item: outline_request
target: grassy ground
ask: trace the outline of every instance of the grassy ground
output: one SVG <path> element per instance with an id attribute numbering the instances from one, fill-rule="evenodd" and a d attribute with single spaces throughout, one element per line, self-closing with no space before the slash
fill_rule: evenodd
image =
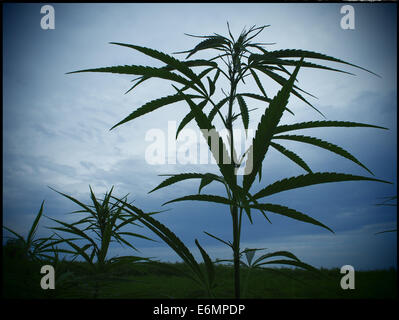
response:
<path id="1" fill-rule="evenodd" d="M 316 299 L 349 299 L 353 298 L 370 299 L 397 299 L 397 275 L 396 270 L 362 271 L 355 272 L 355 290 L 342 290 L 340 286 L 340 280 L 343 275 L 336 269 L 322 269 L 320 274 L 296 269 L 253 270 L 248 276 L 248 269 L 242 269 L 242 282 L 243 298 L 259 298 L 263 299 L 274 298 L 285 299 L 298 298 L 305 299 L 309 298 Z M 102 279 L 97 282 L 99 286 L 98 298 L 140 299 L 157 298 L 163 299 L 176 298 L 208 298 L 200 286 L 182 275 L 185 269 L 184 264 L 137 264 L 123 267 L 112 274 L 113 279 L 106 281 Z M 56 290 L 41 290 L 40 285 L 40 265 L 16 260 L 3 259 L 3 298 L 93 298 L 93 289 L 95 284 L 92 275 L 85 273 L 82 263 L 64 263 L 56 268 Z M 233 271 L 232 267 L 220 265 L 216 269 L 217 285 L 214 292 L 216 298 L 233 298 Z"/>

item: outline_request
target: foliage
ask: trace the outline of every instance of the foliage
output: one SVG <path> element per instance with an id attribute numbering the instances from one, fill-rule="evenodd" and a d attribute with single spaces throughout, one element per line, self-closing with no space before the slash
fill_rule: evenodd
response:
<path id="1" fill-rule="evenodd" d="M 44 200 L 33 222 L 26 238 L 19 234 L 15 231 L 5 226 L 3 228 L 13 234 L 15 237 L 8 240 L 5 247 L 5 252 L 12 257 L 17 257 L 21 259 L 24 259 L 36 261 L 40 261 L 44 259 L 53 261 L 53 262 L 57 260 L 57 256 L 52 256 L 48 254 L 54 253 L 54 245 L 61 242 L 61 241 L 53 239 L 53 235 L 50 237 L 39 238 L 35 238 L 39 223 L 40 220 L 43 214 L 44 204 Z"/>
<path id="2" fill-rule="evenodd" d="M 321 53 L 304 50 L 291 49 L 283 50 L 266 50 L 265 44 L 251 41 L 269 26 L 253 26 L 235 38 L 228 27 L 229 38 L 218 34 L 199 36 L 190 36 L 202 39 L 194 48 L 180 53 L 187 53 L 185 61 L 179 60 L 165 53 L 152 49 L 130 44 L 114 43 L 140 52 L 164 63 L 163 67 L 157 68 L 146 66 L 130 65 L 95 68 L 76 71 L 69 73 L 90 72 L 98 72 L 137 75 L 136 82 L 128 91 L 132 90 L 140 84 L 152 78 L 158 78 L 172 82 L 176 94 L 151 100 L 135 110 L 111 128 L 112 129 L 165 106 L 184 100 L 188 107 L 188 113 L 182 120 L 178 128 L 178 133 L 189 123 L 194 120 L 199 129 L 213 130 L 218 147 L 214 148 L 211 139 L 205 136 L 210 150 L 217 162 L 221 176 L 210 173 L 201 174 L 197 173 L 173 174 L 152 191 L 188 179 L 200 179 L 200 190 L 214 181 L 222 183 L 226 190 L 226 196 L 203 194 L 188 195 L 167 202 L 194 200 L 221 203 L 229 206 L 232 223 L 232 242 L 223 240 L 214 235 L 212 237 L 231 247 L 233 254 L 235 290 L 235 297 L 240 298 L 240 246 L 242 219 L 242 213 L 246 214 L 252 224 L 252 210 L 258 211 L 270 222 L 266 213 L 280 214 L 303 222 L 317 225 L 332 231 L 330 228 L 308 215 L 282 205 L 269 203 L 259 203 L 264 198 L 283 191 L 324 183 L 362 180 L 386 182 L 375 178 L 332 172 L 313 172 L 308 164 L 297 154 L 279 144 L 277 140 L 287 140 L 310 144 L 330 151 L 355 163 L 371 173 L 369 169 L 353 155 L 339 146 L 315 137 L 287 134 L 298 129 L 334 127 L 365 127 L 387 129 L 376 125 L 345 121 L 327 120 L 295 123 L 290 125 L 279 124 L 285 112 L 295 114 L 288 106 L 290 96 L 294 95 L 323 116 L 321 112 L 306 99 L 303 95 L 311 95 L 296 85 L 299 68 L 311 68 L 351 74 L 349 72 L 308 61 L 310 59 L 354 67 L 375 74 L 370 71 L 348 62 Z M 270 184 L 255 194 L 250 193 L 257 175 L 261 181 L 264 158 L 272 147 L 306 171 L 306 174 L 287 178 Z M 235 153 L 233 122 L 241 117 L 243 129 L 247 130 L 251 119 L 248 106 L 252 106 L 254 100 L 264 109 L 250 147 L 241 156 Z M 265 76 L 282 87 L 274 97 L 269 97 L 260 77 Z M 203 50 L 215 50 L 218 54 L 207 60 L 187 60 L 192 56 Z M 225 144 L 216 127 L 216 115 L 229 133 L 228 145 Z M 246 92 L 247 77 L 251 77 L 260 92 Z M 225 82 L 229 83 L 226 90 L 221 89 L 225 97 L 215 100 L 217 89 Z M 241 167 L 245 170 L 242 181 L 238 180 L 237 171 Z M 193 70 L 198 67 L 205 68 L 198 73 Z M 292 264 L 292 258 L 289 262 L 281 259 L 281 263 Z M 205 111 L 207 107 L 211 107 L 209 114 Z M 187 257 L 187 264 L 194 263 Z M 294 66 L 292 73 L 287 69 Z"/>
<path id="3" fill-rule="evenodd" d="M 392 206 L 397 207 L 397 196 L 387 196 L 389 197 L 384 197 L 385 200 L 382 202 L 375 205 L 379 206 Z M 391 230 L 386 230 L 375 233 L 376 234 L 389 233 L 393 232 L 397 232 L 397 229 L 389 229 Z"/>
<path id="4" fill-rule="evenodd" d="M 134 222 L 138 218 L 129 216 L 122 210 L 124 205 L 119 206 L 119 202 L 113 204 L 110 200 L 112 196 L 113 187 L 107 192 L 102 200 L 98 200 L 90 186 L 90 194 L 93 205 L 86 205 L 74 198 L 66 194 L 53 190 L 79 205 L 83 209 L 72 212 L 74 214 L 86 214 L 83 218 L 73 223 L 69 223 L 50 218 L 60 226 L 50 228 L 74 236 L 68 239 L 57 234 L 61 240 L 69 246 L 69 249 L 58 249 L 59 254 L 60 252 L 73 255 L 73 260 L 79 256 L 86 262 L 85 267 L 86 271 L 83 277 L 87 279 L 87 277 L 95 280 L 94 285 L 93 296 L 97 297 L 100 289 L 99 285 L 103 281 L 119 279 L 116 277 L 112 276 L 112 270 L 121 265 L 134 263 L 147 259 L 136 256 L 123 256 L 107 258 L 108 251 L 111 243 L 115 241 L 122 245 L 126 245 L 132 249 L 137 250 L 130 242 L 126 240 L 126 236 L 152 240 L 146 236 L 127 231 L 122 231 L 122 227 L 130 225 L 138 225 Z M 80 241 L 80 245 L 75 242 Z"/>

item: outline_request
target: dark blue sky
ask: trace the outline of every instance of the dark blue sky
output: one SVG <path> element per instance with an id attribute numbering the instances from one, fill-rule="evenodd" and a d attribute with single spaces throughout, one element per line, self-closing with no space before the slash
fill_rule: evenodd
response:
<path id="1" fill-rule="evenodd" d="M 55 30 L 41 30 L 40 4 L 4 4 L 3 9 L 3 224 L 23 234 L 27 233 L 41 202 L 45 200 L 45 214 L 53 218 L 70 219 L 66 213 L 76 209 L 73 203 L 52 192 L 47 185 L 84 201 L 89 202 L 89 183 L 99 196 L 114 185 L 117 195 L 129 194 L 144 211 L 155 211 L 166 207 L 171 210 L 157 216 L 191 248 L 197 237 L 213 258 L 227 258 L 231 253 L 202 232 L 207 231 L 227 240 L 231 239 L 231 222 L 227 206 L 194 202 L 176 203 L 161 207 L 163 203 L 176 197 L 197 193 L 198 183 L 186 182 L 152 193 L 146 194 L 164 179 L 157 175 L 185 172 L 217 172 L 216 166 L 171 164 L 151 165 L 146 162 L 145 151 L 151 143 L 144 138 L 150 129 L 167 130 L 168 121 L 180 121 L 188 111 L 184 104 L 174 104 L 109 132 L 111 127 L 144 103 L 158 97 L 173 93 L 171 86 L 159 81 L 148 82 L 127 95 L 122 94 L 129 88 L 132 77 L 106 74 L 64 74 L 82 68 L 130 64 L 159 66 L 160 64 L 132 50 L 107 44 L 112 41 L 136 44 L 170 53 L 191 48 L 197 41 L 183 34 L 227 33 L 226 21 L 230 22 L 233 33 L 238 34 L 244 26 L 271 24 L 259 37 L 259 42 L 275 42 L 273 49 L 304 49 L 324 53 L 365 67 L 379 74 L 380 78 L 358 69 L 332 65 L 357 74 L 353 76 L 317 70 L 299 70 L 300 87 L 319 97 L 310 101 L 330 119 L 363 122 L 387 127 L 391 130 L 360 128 L 315 129 L 299 131 L 294 134 L 309 134 L 339 145 L 353 154 L 379 178 L 393 182 L 393 185 L 370 182 L 347 182 L 315 186 L 289 191 L 270 197 L 269 202 L 285 205 L 314 217 L 334 230 L 335 235 L 322 228 L 270 214 L 271 225 L 260 215 L 255 215 L 253 226 L 246 219 L 243 228 L 242 247 L 266 247 L 271 250 L 290 250 L 304 261 L 319 267 L 339 267 L 348 263 L 358 269 L 388 268 L 397 264 L 396 233 L 374 235 L 378 231 L 396 228 L 396 207 L 374 206 L 384 197 L 396 194 L 397 158 L 397 29 L 396 4 L 352 4 L 355 9 L 355 30 L 343 30 L 340 26 L 340 4 L 216 4 L 55 4 Z M 369 176 L 368 172 L 348 160 L 310 145 L 284 143 L 308 162 L 313 171 L 335 171 Z M 301 169 L 272 150 L 264 161 L 262 182 L 254 190 L 280 179 L 305 173 Z M 318 115 L 297 98 L 290 98 L 290 106 L 296 117 L 284 116 L 283 123 L 322 120 Z M 163 244 L 135 241 L 145 256 L 155 256 L 162 260 L 175 261 L 178 257 Z M 50 234 L 46 227 L 52 223 L 44 218 L 38 236 Z M 219 186 L 210 184 L 203 192 L 223 194 Z M 127 249 L 115 247 L 110 254 L 126 255 L 131 252 Z M 255 130 L 260 114 L 257 110 L 251 118 L 250 126 Z M 267 90 L 273 95 L 279 88 L 266 80 Z"/>

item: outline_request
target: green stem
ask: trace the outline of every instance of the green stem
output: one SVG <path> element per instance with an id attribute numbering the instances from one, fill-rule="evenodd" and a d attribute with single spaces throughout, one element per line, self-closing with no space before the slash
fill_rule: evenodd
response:
<path id="1" fill-rule="evenodd" d="M 233 245 L 234 277 L 234 286 L 235 298 L 238 299 L 240 298 L 240 238 L 241 220 L 238 213 L 237 198 L 235 190 L 231 190 L 233 194 L 232 196 L 233 204 L 231 211 L 233 227 Z M 233 122 L 232 119 L 233 105 L 235 97 L 238 80 L 236 77 L 237 72 L 236 65 L 232 60 L 232 71 L 230 75 L 230 94 L 228 115 L 227 122 L 227 129 L 230 135 L 230 154 L 235 173 L 236 162 L 234 148 Z M 237 186 L 237 178 L 234 173 L 234 182 Z M 231 54 L 234 58 L 234 50 L 232 50 Z"/>
<path id="2" fill-rule="evenodd" d="M 235 298 L 238 299 L 240 298 L 240 243 L 239 228 L 238 213 L 238 209 L 236 205 L 234 205 L 233 208 L 232 216 L 233 220 L 233 250 L 234 272 L 234 284 Z"/>
<path id="3" fill-rule="evenodd" d="M 243 295 L 241 296 L 245 297 L 246 295 L 247 290 L 249 283 L 250 276 L 252 269 L 252 268 L 253 267 L 249 266 L 245 282 L 244 286 Z"/>

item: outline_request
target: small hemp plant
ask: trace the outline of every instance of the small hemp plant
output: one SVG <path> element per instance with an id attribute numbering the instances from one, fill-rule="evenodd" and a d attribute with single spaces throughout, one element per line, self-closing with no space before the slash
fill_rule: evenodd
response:
<path id="1" fill-rule="evenodd" d="M 73 255 L 73 261 L 78 257 L 82 257 L 84 262 L 83 266 L 88 276 L 83 276 L 82 282 L 89 280 L 93 282 L 92 294 L 93 298 L 99 298 L 100 290 L 108 281 L 127 281 L 127 279 L 117 277 L 112 275 L 112 271 L 124 265 L 148 260 L 149 259 L 137 256 L 122 256 L 110 258 L 108 256 L 110 246 L 112 242 L 117 242 L 121 245 L 125 245 L 134 250 L 138 251 L 136 247 L 126 239 L 127 236 L 154 241 L 146 236 L 136 233 L 125 231 L 124 227 L 134 225 L 138 226 L 137 222 L 137 218 L 126 213 L 123 209 L 125 204 L 121 205 L 119 201 L 112 203 L 112 197 L 113 187 L 105 194 L 103 199 L 97 199 L 93 191 L 90 186 L 90 194 L 92 205 L 87 205 L 68 195 L 52 189 L 63 196 L 69 199 L 81 207 L 81 209 L 71 213 L 75 215 L 84 215 L 83 218 L 72 223 L 68 223 L 56 219 L 48 218 L 57 223 L 57 226 L 49 228 L 70 235 L 74 238 L 65 238 L 56 233 L 62 242 L 68 245 L 69 249 L 58 249 L 59 252 Z M 146 215 L 155 214 L 159 212 L 153 212 Z M 127 196 L 123 198 L 126 204 Z M 79 244 L 74 242 L 79 240 Z"/>
<path id="2" fill-rule="evenodd" d="M 37 238 L 36 235 L 39 223 L 43 214 L 44 206 L 44 201 L 43 201 L 37 214 L 33 222 L 26 238 L 12 229 L 5 226 L 3 228 L 14 235 L 14 237 L 9 239 L 6 247 L 11 252 L 9 252 L 11 256 L 17 256 L 18 258 L 27 259 L 31 261 L 41 262 L 50 261 L 54 263 L 58 261 L 58 256 L 54 254 L 55 250 L 53 246 L 63 241 L 53 239 L 54 235 L 47 237 Z"/>
<path id="3" fill-rule="evenodd" d="M 284 113 L 295 114 L 287 107 L 290 95 L 294 95 L 323 116 L 303 95 L 311 95 L 294 84 L 300 68 L 311 68 L 353 74 L 345 71 L 308 61 L 312 59 L 336 63 L 361 69 L 375 75 L 371 71 L 325 54 L 304 50 L 293 49 L 279 50 L 266 50 L 267 43 L 252 42 L 267 26 L 254 26 L 241 32 L 237 38 L 233 37 L 228 23 L 228 36 L 217 34 L 199 36 L 187 35 L 202 39 L 193 49 L 177 53 L 187 53 L 185 60 L 179 60 L 165 53 L 152 49 L 136 45 L 121 43 L 111 43 L 138 51 L 165 64 L 161 67 L 133 65 L 124 65 L 81 70 L 68 73 L 91 72 L 113 73 L 139 76 L 128 92 L 149 79 L 159 78 L 172 83 L 175 94 L 157 98 L 139 107 L 111 128 L 112 129 L 168 105 L 181 101 L 187 104 L 187 114 L 179 124 L 176 137 L 187 124 L 194 121 L 202 133 L 217 164 L 220 174 L 208 173 L 194 173 L 173 174 L 150 192 L 189 179 L 200 179 L 200 190 L 213 182 L 222 184 L 227 192 L 225 196 L 199 193 L 185 196 L 166 202 L 191 201 L 203 201 L 228 205 L 232 224 L 232 241 L 226 241 L 214 235 L 207 234 L 229 246 L 233 252 L 234 275 L 234 297 L 239 298 L 241 293 L 240 284 L 240 246 L 242 218 L 245 214 L 251 223 L 253 211 L 258 211 L 270 222 L 267 213 L 277 214 L 322 227 L 333 232 L 329 227 L 309 216 L 294 209 L 278 204 L 262 201 L 267 197 L 285 191 L 323 183 L 362 180 L 390 183 L 376 178 L 333 172 L 313 172 L 307 163 L 297 154 L 281 145 L 278 141 L 293 141 L 313 145 L 332 152 L 352 161 L 372 174 L 370 170 L 349 152 L 336 145 L 312 136 L 291 134 L 292 131 L 310 128 L 343 127 L 363 127 L 387 129 L 379 126 L 355 122 L 328 120 L 302 122 L 286 125 L 280 124 Z M 274 149 L 302 168 L 306 174 L 291 177 L 271 183 L 254 193 L 252 189 L 257 175 L 261 183 L 263 160 L 270 149 Z M 247 131 L 249 126 L 251 108 L 254 104 L 263 110 L 251 146 L 240 156 L 236 154 L 234 127 L 241 126 Z M 282 87 L 274 97 L 269 97 L 259 75 L 265 76 Z M 207 59 L 188 59 L 202 50 L 209 50 L 215 52 L 214 57 Z M 252 77 L 258 92 L 248 92 L 248 77 Z M 226 145 L 219 133 L 223 128 L 229 133 Z M 216 128 L 217 118 L 223 124 L 222 128 Z M 220 88 L 224 95 L 221 99 L 216 93 Z M 244 175 L 239 175 L 238 170 L 241 166 L 244 170 Z M 241 119 L 241 125 L 236 120 Z"/>

